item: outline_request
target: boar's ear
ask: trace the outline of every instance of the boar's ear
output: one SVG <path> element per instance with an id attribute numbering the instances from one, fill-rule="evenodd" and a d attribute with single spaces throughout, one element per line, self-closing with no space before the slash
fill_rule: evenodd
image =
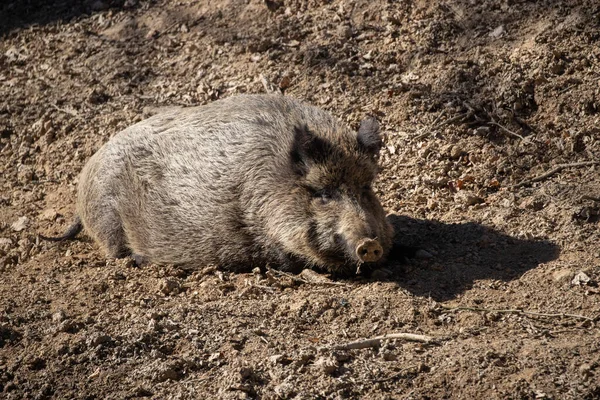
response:
<path id="1" fill-rule="evenodd" d="M 368 153 L 373 155 L 377 155 L 382 145 L 382 140 L 379 131 L 379 124 L 376 118 L 372 117 L 368 117 L 361 122 L 357 135 L 357 139 L 360 147 Z"/>
<path id="2" fill-rule="evenodd" d="M 303 175 L 307 172 L 309 166 L 314 163 L 322 163 L 328 156 L 331 150 L 331 146 L 328 141 L 317 136 L 309 130 L 307 126 L 303 125 L 294 128 L 294 139 L 290 153 L 290 157 L 293 168 L 298 174 Z"/>

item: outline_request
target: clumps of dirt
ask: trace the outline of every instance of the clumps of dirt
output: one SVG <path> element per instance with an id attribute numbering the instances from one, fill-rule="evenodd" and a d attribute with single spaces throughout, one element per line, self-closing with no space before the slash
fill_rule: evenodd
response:
<path id="1" fill-rule="evenodd" d="M 595 22 L 600 15 L 600 6 L 577 0 L 525 2 L 406 1 L 399 4 L 382 1 L 260 1 L 195 4 L 154 1 L 45 2 L 32 0 L 0 5 L 0 391 L 5 398 L 113 397 L 120 398 L 394 398 L 486 397 L 591 399 L 600 396 L 599 365 L 600 254 L 599 250 L 600 158 L 599 108 L 600 38 Z M 267 87 L 321 106 L 355 128 L 367 114 L 378 117 L 386 137 L 380 160 L 382 171 L 376 188 L 404 247 L 395 260 L 368 278 L 341 281 L 309 270 L 293 277 L 266 270 L 235 274 L 206 265 L 189 272 L 172 266 L 137 265 L 126 260 L 106 261 L 88 238 L 56 245 L 38 241 L 37 232 L 58 232 L 71 221 L 78 173 L 87 159 L 114 133 L 164 108 L 202 104 L 238 93 L 260 93 Z M 334 346 L 391 333 L 410 333 L 436 337 L 434 344 L 389 339 L 366 349 L 334 350 Z"/>

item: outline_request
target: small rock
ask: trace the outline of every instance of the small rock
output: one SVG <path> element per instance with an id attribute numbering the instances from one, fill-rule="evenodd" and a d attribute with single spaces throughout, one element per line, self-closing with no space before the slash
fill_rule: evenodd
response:
<path id="1" fill-rule="evenodd" d="M 165 278 L 160 284 L 159 290 L 164 294 L 167 295 L 175 295 L 179 293 L 181 288 L 181 285 L 178 280 L 171 278 Z"/>
<path id="2" fill-rule="evenodd" d="M 572 275 L 573 271 L 569 269 L 559 269 L 561 270 L 554 271 L 552 275 L 554 281 L 560 282 L 566 280 Z"/>
<path id="3" fill-rule="evenodd" d="M 274 391 L 276 395 L 280 398 L 285 399 L 293 398 L 296 394 L 296 392 L 295 385 L 287 379 L 285 381 L 274 387 Z"/>
<path id="4" fill-rule="evenodd" d="M 592 366 L 589 364 L 582 364 L 579 368 L 579 373 L 585 378 L 587 378 L 593 375 L 592 372 Z"/>
<path id="5" fill-rule="evenodd" d="M 415 254 L 415 258 L 426 259 L 430 259 L 435 257 L 429 252 L 425 250 L 421 249 L 418 249 Z"/>
<path id="6" fill-rule="evenodd" d="M 14 222 L 11 226 L 14 231 L 19 232 L 25 230 L 29 225 L 30 221 L 28 217 L 24 216 L 20 217 L 18 220 Z"/>
<path id="7" fill-rule="evenodd" d="M 282 362 L 285 358 L 285 356 L 280 354 L 276 355 L 274 355 L 269 357 L 269 359 L 270 363 L 275 364 L 282 363 Z"/>
<path id="8" fill-rule="evenodd" d="M 53 221 L 57 218 L 58 214 L 55 209 L 48 209 L 44 211 L 39 215 L 39 219 Z"/>
<path id="9" fill-rule="evenodd" d="M 57 331 L 60 332 L 71 333 L 75 333 L 79 330 L 79 326 L 77 324 L 70 320 L 64 320 L 62 321 L 61 321 L 57 328 Z"/>
<path id="10" fill-rule="evenodd" d="M 338 362 L 336 359 L 328 357 L 320 357 L 313 365 L 324 373 L 328 375 L 335 373 L 338 368 Z"/>
<path id="11" fill-rule="evenodd" d="M 52 321 L 56 323 L 59 323 L 68 318 L 63 310 L 59 310 L 52 315 Z"/>
<path id="12" fill-rule="evenodd" d="M 96 346 L 110 342 L 112 339 L 109 335 L 103 334 L 93 334 L 88 338 L 87 343 L 89 347 L 96 347 Z"/>
<path id="13" fill-rule="evenodd" d="M 463 152 L 462 148 L 457 145 L 453 145 L 450 150 L 450 158 L 454 159 L 458 159 L 463 153 Z"/>
<path id="14" fill-rule="evenodd" d="M 154 359 L 165 359 L 166 357 L 166 355 L 162 352 L 156 349 L 154 349 L 150 351 L 150 357 L 152 357 Z"/>
<path id="15" fill-rule="evenodd" d="M 34 179 L 35 175 L 33 170 L 32 169 L 28 167 L 24 167 L 19 170 L 17 176 L 18 180 L 23 184 L 26 184 L 30 182 Z"/>
<path id="16" fill-rule="evenodd" d="M 181 374 L 176 365 L 165 365 L 160 368 L 154 375 L 154 380 L 157 382 L 163 382 L 169 380 L 175 381 L 181 379 Z"/>
<path id="17" fill-rule="evenodd" d="M 282 77 L 279 83 L 279 88 L 282 90 L 284 90 L 290 87 L 291 85 L 291 79 L 288 75 Z"/>
<path id="18" fill-rule="evenodd" d="M 550 68 L 552 73 L 558 75 L 560 75 L 564 73 L 565 69 L 565 63 L 561 60 L 552 64 Z"/>
<path id="19" fill-rule="evenodd" d="M 490 133 L 490 128 L 486 126 L 480 126 L 474 130 L 474 133 L 478 135 L 484 136 Z"/>
<path id="20" fill-rule="evenodd" d="M 390 270 L 385 268 L 379 268 L 372 271 L 370 277 L 374 280 L 385 280 L 390 278 L 393 274 L 394 273 Z"/>
<path id="21" fill-rule="evenodd" d="M 506 31 L 503 25 L 500 25 L 491 32 L 489 34 L 490 37 L 494 38 L 498 38 L 502 36 L 506 33 Z"/>
<path id="22" fill-rule="evenodd" d="M 339 37 L 346 39 L 352 37 L 353 32 L 351 27 L 348 25 L 339 25 L 337 29 L 337 33 Z"/>
<path id="23" fill-rule="evenodd" d="M 545 205 L 543 200 L 538 198 L 532 197 L 528 197 L 521 202 L 520 207 L 526 209 L 530 209 L 534 211 L 538 211 L 543 209 Z"/>
<path id="24" fill-rule="evenodd" d="M 582 271 L 575 275 L 575 276 L 571 282 L 572 285 L 576 285 L 580 286 L 589 284 L 591 280 L 589 276 L 583 272 Z"/>
<path id="25" fill-rule="evenodd" d="M 386 361 L 394 361 L 397 359 L 397 355 L 390 351 L 386 350 L 381 353 L 382 358 Z"/>
<path id="26" fill-rule="evenodd" d="M 322 275 L 315 271 L 311 269 L 305 269 L 300 272 L 300 277 L 308 281 L 308 282 L 317 283 L 328 283 L 332 281 L 324 275 Z"/>
<path id="27" fill-rule="evenodd" d="M 253 373 L 253 372 L 252 368 L 248 367 L 242 367 L 239 372 L 242 380 L 245 380 L 251 377 Z"/>
<path id="28" fill-rule="evenodd" d="M 35 357 L 28 362 L 29 369 L 34 370 L 40 370 L 45 368 L 46 366 L 46 361 L 43 359 L 39 357 Z"/>
<path id="29" fill-rule="evenodd" d="M 351 359 L 351 355 L 347 352 L 343 351 L 339 352 L 336 352 L 333 354 L 335 358 L 338 362 L 343 363 L 348 361 Z"/>
<path id="30" fill-rule="evenodd" d="M 0 249 L 7 251 L 13 246 L 13 243 L 11 239 L 7 238 L 0 238 Z"/>
<path id="31" fill-rule="evenodd" d="M 457 202 L 464 204 L 468 206 L 472 206 L 478 204 L 484 203 L 484 199 L 478 196 L 471 192 L 462 190 L 456 193 L 453 199 Z"/>

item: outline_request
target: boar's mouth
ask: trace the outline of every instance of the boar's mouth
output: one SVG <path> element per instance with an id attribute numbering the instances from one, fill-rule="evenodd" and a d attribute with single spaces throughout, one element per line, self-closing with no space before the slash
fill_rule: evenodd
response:
<path id="1" fill-rule="evenodd" d="M 334 267 L 355 267 L 359 264 L 366 263 L 360 259 L 357 253 L 356 248 L 339 234 L 334 234 L 332 243 L 317 245 L 317 252 L 324 265 Z M 367 264 L 373 264 L 376 262 L 366 262 Z"/>

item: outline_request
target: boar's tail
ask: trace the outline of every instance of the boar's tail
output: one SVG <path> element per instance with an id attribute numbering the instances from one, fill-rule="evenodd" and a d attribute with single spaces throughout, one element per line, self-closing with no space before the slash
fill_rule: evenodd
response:
<path id="1" fill-rule="evenodd" d="M 80 217 L 75 217 L 74 221 L 63 235 L 56 237 L 47 237 L 40 234 L 39 237 L 44 240 L 57 242 L 62 241 L 69 240 L 74 238 L 82 231 L 83 227 Z"/>

